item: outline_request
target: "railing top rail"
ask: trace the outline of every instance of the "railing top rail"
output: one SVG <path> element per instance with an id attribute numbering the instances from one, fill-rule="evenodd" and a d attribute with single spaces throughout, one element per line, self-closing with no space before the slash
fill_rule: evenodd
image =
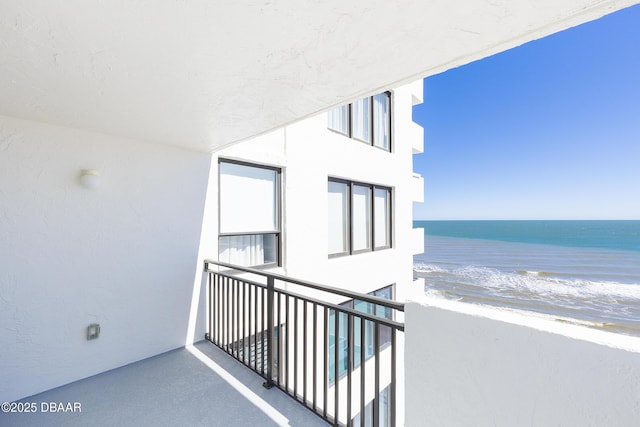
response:
<path id="1" fill-rule="evenodd" d="M 287 290 L 278 288 L 274 290 L 279 294 L 296 298 L 302 301 L 306 301 L 317 305 L 321 307 L 326 307 L 341 312 L 350 314 L 356 317 L 361 318 L 403 331 L 404 331 L 404 324 L 390 319 L 378 316 L 374 314 L 359 311 L 352 308 L 331 303 Z M 267 288 L 266 285 L 250 280 L 242 278 L 238 278 L 223 272 L 216 272 L 209 270 L 207 272 L 241 282 L 262 288 Z"/>
<path id="2" fill-rule="evenodd" d="M 269 277 L 301 286 L 347 297 L 351 299 L 355 299 L 398 310 L 404 312 L 404 305 L 403 303 L 374 296 L 346 290 L 340 288 L 332 287 L 289 277 L 284 275 L 279 274 L 248 267 L 244 267 L 213 260 L 204 260 L 204 271 L 209 272 L 218 272 L 209 268 L 209 264 L 215 265 L 235 270 L 254 274 L 265 277 Z"/>

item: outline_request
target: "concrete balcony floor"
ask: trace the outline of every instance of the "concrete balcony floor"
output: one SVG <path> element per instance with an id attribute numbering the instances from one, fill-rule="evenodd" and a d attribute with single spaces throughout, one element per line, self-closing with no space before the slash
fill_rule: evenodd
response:
<path id="1" fill-rule="evenodd" d="M 303 426 L 327 426 L 323 420 L 276 388 L 266 389 L 262 386 L 263 379 L 209 342 L 199 342 L 195 346 L 175 350 L 54 389 L 24 399 L 20 402 L 37 403 L 37 413 L 0 413 L 0 426 L 227 426 L 261 426 L 280 425 Z M 40 409 L 50 410 L 49 402 L 80 403 L 82 412 L 44 412 Z"/>

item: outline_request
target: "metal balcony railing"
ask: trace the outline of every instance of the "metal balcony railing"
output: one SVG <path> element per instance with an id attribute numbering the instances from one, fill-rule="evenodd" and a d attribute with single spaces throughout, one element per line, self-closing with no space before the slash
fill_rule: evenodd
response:
<path id="1" fill-rule="evenodd" d="M 352 426 L 395 426 L 397 422 L 396 401 L 398 347 L 398 334 L 404 332 L 404 324 L 394 320 L 405 309 L 402 303 L 291 278 L 255 269 L 206 260 L 205 271 L 208 275 L 208 322 L 206 338 L 265 379 L 265 387 L 270 388 L 275 386 L 332 424 Z M 353 303 L 344 305 L 345 300 Z"/>

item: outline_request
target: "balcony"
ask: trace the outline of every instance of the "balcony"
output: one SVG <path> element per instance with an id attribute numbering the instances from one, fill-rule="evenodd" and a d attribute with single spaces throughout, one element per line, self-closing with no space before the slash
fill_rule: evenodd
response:
<path id="1" fill-rule="evenodd" d="M 262 271 L 210 261 L 205 262 L 209 311 L 206 340 L 11 403 L 0 412 L 0 425 L 23 426 L 58 425 L 226 425 L 327 425 L 371 426 L 394 425 L 421 426 L 428 420 L 435 425 L 633 425 L 639 417 L 640 338 L 615 334 L 547 316 L 425 297 L 422 281 L 415 281 L 411 301 L 405 304 L 272 274 Z"/>
<path id="2" fill-rule="evenodd" d="M 59 425 L 70 426 L 185 426 L 208 425 L 241 426 L 253 425 L 260 426 L 283 425 L 326 426 L 324 421 L 282 393 L 263 388 L 261 378 L 245 368 L 212 344 L 203 341 L 193 346 L 172 351 L 23 399 L 15 403 L 16 407 L 28 405 L 36 412 L 0 413 L 0 425 L 18 427 Z M 65 410 L 70 403 L 69 411 L 60 410 L 60 402 Z"/>
<path id="3" fill-rule="evenodd" d="M 402 425 L 403 415 L 396 410 L 398 383 L 402 383 L 397 361 L 403 358 L 398 344 L 405 326 L 394 319 L 401 317 L 405 305 L 394 301 L 316 284 L 258 270 L 212 261 L 205 261 L 205 270 L 208 274 L 208 302 L 209 310 L 207 339 L 263 378 L 265 388 L 277 388 L 325 420 L 335 425 Z"/>
<path id="4" fill-rule="evenodd" d="M 60 425 L 226 425 L 326 425 L 371 426 L 394 425 L 421 426 L 429 419 L 436 425 L 633 425 L 639 417 L 640 338 L 615 334 L 548 316 L 424 297 L 422 280 L 416 281 L 406 304 L 264 272 L 207 260 L 208 333 L 203 341 L 57 388 L 2 406 L 0 425 L 23 426 Z"/>
<path id="5" fill-rule="evenodd" d="M 401 345 L 404 325 L 393 319 L 403 316 L 404 305 L 390 300 L 328 287 L 262 271 L 207 260 L 204 267 L 207 275 L 208 315 L 206 340 L 14 402 L 0 413 L 0 425 L 29 426 L 61 424 L 68 425 L 239 425 L 336 425 L 363 426 L 402 425 L 402 411 L 396 411 L 397 394 L 403 393 L 402 369 L 397 370 L 397 361 L 402 359 Z"/>

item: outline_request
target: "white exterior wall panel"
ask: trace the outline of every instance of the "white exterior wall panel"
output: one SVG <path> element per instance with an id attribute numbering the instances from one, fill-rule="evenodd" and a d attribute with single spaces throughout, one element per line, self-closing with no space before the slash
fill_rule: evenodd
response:
<path id="1" fill-rule="evenodd" d="M 524 425 L 547 426 L 628 426 L 637 425 L 640 412 L 640 338 L 614 334 L 554 320 L 548 317 L 438 299 L 427 299 L 423 296 L 406 306 L 405 360 L 406 378 L 406 423 L 408 427 L 423 426 L 426 420 L 433 426 L 519 426 Z"/>

